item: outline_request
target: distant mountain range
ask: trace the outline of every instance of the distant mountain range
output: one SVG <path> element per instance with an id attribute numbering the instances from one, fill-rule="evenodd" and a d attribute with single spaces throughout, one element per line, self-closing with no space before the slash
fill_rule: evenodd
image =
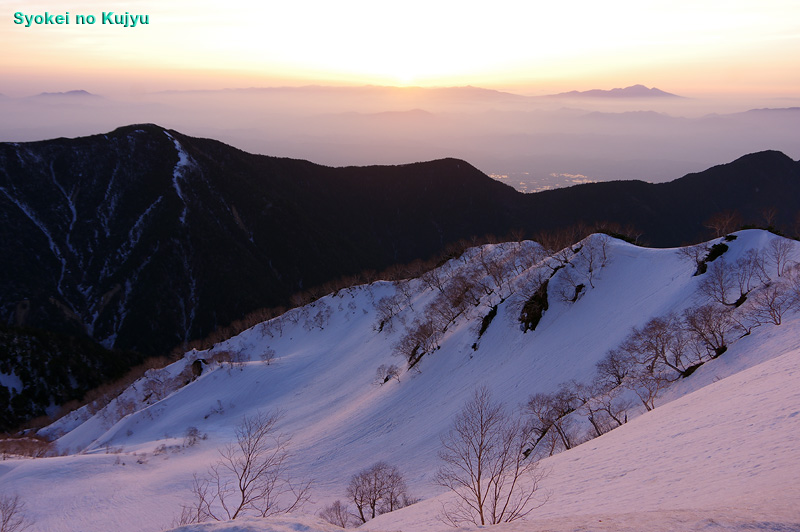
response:
<path id="1" fill-rule="evenodd" d="M 437 87 L 402 87 L 373 85 L 361 86 L 342 86 L 308 85 L 307 86 L 259 87 L 204 90 L 171 90 L 154 93 L 156 95 L 178 95 L 229 94 L 276 96 L 292 94 L 319 97 L 338 97 L 346 95 L 368 97 L 391 97 L 397 94 L 429 100 L 456 101 L 462 100 L 496 102 L 520 102 L 538 98 L 508 92 L 471 86 Z M 636 84 L 625 88 L 597 89 L 582 91 L 575 90 L 544 96 L 548 98 L 684 98 L 657 88 L 649 88 L 641 84 Z M 62 92 L 42 92 L 32 97 L 38 98 L 57 97 L 86 97 L 103 98 L 101 96 L 82 89 Z"/>
<path id="2" fill-rule="evenodd" d="M 102 98 L 101 96 L 91 93 L 85 90 L 70 90 L 72 91 L 60 92 L 43 92 L 34 96 L 34 98 Z"/>
<path id="3" fill-rule="evenodd" d="M 703 222 L 719 211 L 738 211 L 744 222 L 761 223 L 763 211 L 775 208 L 774 224 L 790 228 L 800 208 L 800 164 L 779 152 L 762 152 L 668 183 L 655 185 L 637 181 L 598 183 L 527 195 L 516 192 L 460 160 L 445 159 L 409 165 L 331 168 L 304 161 L 249 154 L 213 140 L 194 138 L 153 125 L 131 125 L 104 135 L 26 143 L 0 143 L 0 314 L 4 323 L 85 335 L 106 346 L 158 355 L 187 340 L 200 338 L 258 308 L 286 304 L 292 293 L 345 276 L 436 256 L 454 242 L 492 234 L 502 237 L 517 229 L 527 237 L 582 222 L 590 226 L 600 221 L 635 227 L 642 241 L 658 246 L 674 246 L 708 236 Z"/>
<path id="4" fill-rule="evenodd" d="M 625 88 L 616 88 L 608 90 L 596 89 L 581 91 L 576 90 L 550 95 L 550 97 L 585 98 L 683 98 L 680 96 L 666 92 L 654 87 L 650 88 L 640 84 L 636 84 Z"/>

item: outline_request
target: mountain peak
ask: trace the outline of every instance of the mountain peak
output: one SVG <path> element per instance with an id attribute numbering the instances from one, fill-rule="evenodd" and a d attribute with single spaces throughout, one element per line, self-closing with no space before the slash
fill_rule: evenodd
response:
<path id="1" fill-rule="evenodd" d="M 34 96 L 37 98 L 50 98 L 57 97 L 80 98 L 100 98 L 100 96 L 89 92 L 85 90 L 71 90 L 64 92 L 43 92 Z"/>
<path id="2" fill-rule="evenodd" d="M 663 97 L 676 98 L 683 98 L 680 96 L 666 92 L 654 87 L 649 88 L 641 84 L 637 84 L 623 88 L 614 88 L 609 90 L 599 89 L 595 89 L 584 91 L 579 91 L 575 90 L 551 95 L 549 97 L 591 98 L 659 98 Z"/>

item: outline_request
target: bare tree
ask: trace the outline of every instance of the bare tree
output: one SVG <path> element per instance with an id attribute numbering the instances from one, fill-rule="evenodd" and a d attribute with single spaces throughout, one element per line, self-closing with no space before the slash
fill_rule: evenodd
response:
<path id="1" fill-rule="evenodd" d="M 597 374 L 597 378 L 606 388 L 616 388 L 622 385 L 626 379 L 634 370 L 636 361 L 632 355 L 625 350 L 619 349 L 611 349 L 603 359 L 596 364 Z"/>
<path id="2" fill-rule="evenodd" d="M 265 365 L 269 365 L 275 360 L 276 356 L 276 351 L 273 349 L 268 347 L 260 354 L 260 358 Z"/>
<path id="3" fill-rule="evenodd" d="M 647 368 L 639 366 L 635 372 L 629 376 L 623 386 L 635 392 L 648 412 L 655 408 L 655 401 L 661 392 L 672 382 L 662 374 L 649 371 Z"/>
<path id="4" fill-rule="evenodd" d="M 609 236 L 604 234 L 593 235 L 583 240 L 581 250 L 577 262 L 583 276 L 584 276 L 590 287 L 594 288 L 594 281 L 598 271 L 607 265 L 609 259 L 608 254 Z"/>
<path id="5" fill-rule="evenodd" d="M 564 303 L 573 303 L 577 301 L 586 286 L 583 282 L 584 276 L 581 272 L 577 271 L 575 265 L 571 263 L 567 263 L 561 271 L 558 281 L 556 292 Z"/>
<path id="6" fill-rule="evenodd" d="M 430 270 L 424 273 L 421 278 L 426 287 L 432 290 L 437 290 L 444 295 L 444 289 L 448 279 L 443 267 L 439 267 Z"/>
<path id="7" fill-rule="evenodd" d="M 730 334 L 736 329 L 736 324 L 732 317 L 732 309 L 713 304 L 708 304 L 687 309 L 684 313 L 683 318 L 684 327 L 697 342 L 701 346 L 705 348 L 710 358 L 716 358 L 726 351 Z"/>
<path id="8" fill-rule="evenodd" d="M 383 331 L 392 332 L 393 328 L 393 318 L 402 312 L 407 304 L 407 298 L 398 294 L 390 296 L 386 296 L 380 299 L 375 305 L 377 317 L 377 322 L 374 328 L 379 332 Z"/>
<path id="9" fill-rule="evenodd" d="M 699 292 L 719 304 L 729 306 L 733 306 L 737 300 L 735 296 L 737 279 L 734 272 L 734 268 L 722 257 L 710 266 L 708 273 L 702 279 L 698 288 Z"/>
<path id="10" fill-rule="evenodd" d="M 33 522 L 26 517 L 25 512 L 25 504 L 16 493 L 15 495 L 0 495 L 0 532 L 20 532 L 27 530 L 33 526 Z"/>
<path id="11" fill-rule="evenodd" d="M 573 387 L 576 396 L 581 403 L 578 412 L 586 416 L 592 427 L 593 432 L 589 437 L 597 437 L 627 422 L 627 412 L 630 408 L 630 402 L 619 397 L 622 391 L 620 387 L 611 388 L 597 378 L 591 384 L 573 383 Z"/>
<path id="12" fill-rule="evenodd" d="M 772 206 L 770 207 L 766 207 L 760 211 L 766 228 L 772 228 L 774 225 L 778 215 L 778 211 L 776 207 Z"/>
<path id="13" fill-rule="evenodd" d="M 382 364 L 376 369 L 376 384 L 382 385 L 388 382 L 392 379 L 394 379 L 400 382 L 400 369 L 397 365 L 393 364 L 388 365 Z"/>
<path id="14" fill-rule="evenodd" d="M 749 311 L 750 317 L 758 323 L 771 323 L 775 325 L 781 325 L 783 315 L 791 308 L 793 301 L 792 295 L 787 285 L 781 282 L 775 282 L 757 292 L 753 298 Z"/>
<path id="15" fill-rule="evenodd" d="M 345 529 L 352 524 L 355 524 L 348 506 L 339 500 L 336 500 L 330 505 L 323 508 L 318 514 L 320 518 L 330 523 Z"/>
<path id="16" fill-rule="evenodd" d="M 413 298 L 416 294 L 416 292 L 409 280 L 401 280 L 394 283 L 396 289 L 398 294 L 402 296 L 404 300 L 406 305 L 413 310 Z"/>
<path id="17" fill-rule="evenodd" d="M 381 461 L 363 470 L 352 477 L 347 489 L 347 496 L 355 505 L 358 512 L 356 517 L 363 523 L 379 515 L 393 511 L 406 505 L 409 499 L 405 482 L 401 473 L 397 467 Z"/>
<path id="18" fill-rule="evenodd" d="M 626 423 L 628 419 L 627 413 L 632 407 L 631 401 L 624 397 L 622 388 L 618 386 L 613 387 L 609 386 L 597 377 L 592 383 L 591 388 L 593 395 L 588 402 L 593 404 L 599 415 L 598 415 L 602 422 L 609 430 Z"/>
<path id="19" fill-rule="evenodd" d="M 675 313 L 670 313 L 663 316 L 654 318 L 649 321 L 641 328 L 634 328 L 623 344 L 621 348 L 629 353 L 639 364 L 644 366 L 649 373 L 660 373 L 666 370 L 672 370 L 682 376 L 687 368 L 687 361 L 689 339 L 682 329 L 680 319 Z"/>
<path id="20" fill-rule="evenodd" d="M 577 436 L 571 426 L 571 419 L 569 415 L 577 409 L 580 405 L 575 388 L 568 383 L 560 385 L 558 390 L 553 394 L 537 393 L 530 397 L 525 409 L 531 418 L 528 428 L 533 439 L 533 449 L 541 442 L 549 443 L 549 454 L 570 449 L 576 445 Z"/>
<path id="21" fill-rule="evenodd" d="M 708 253 L 708 247 L 702 243 L 697 245 L 681 247 L 678 251 L 679 255 L 685 260 L 689 261 L 695 268 L 694 276 L 703 274 L 706 268 L 705 259 Z"/>
<path id="22" fill-rule="evenodd" d="M 715 214 L 704 223 L 705 227 L 711 229 L 716 237 L 722 237 L 738 229 L 741 225 L 741 217 L 738 212 L 732 211 L 724 211 Z"/>
<path id="23" fill-rule="evenodd" d="M 206 477 L 195 476 L 192 491 L 196 499 L 190 506 L 184 506 L 181 520 L 189 519 L 185 522 L 198 522 L 210 520 L 231 520 L 246 515 L 253 515 L 263 517 L 292 511 L 300 508 L 309 500 L 311 481 L 295 482 L 288 473 L 288 438 L 274 431 L 282 415 L 278 412 L 269 413 L 259 412 L 252 416 L 246 416 L 235 430 L 236 442 L 219 449 L 220 459 L 210 467 Z"/>
<path id="24" fill-rule="evenodd" d="M 790 240 L 783 238 L 778 238 L 770 241 L 767 252 L 767 257 L 770 264 L 775 268 L 776 272 L 779 277 L 783 276 L 790 264 L 790 258 L 794 245 Z"/>
<path id="25" fill-rule="evenodd" d="M 793 308 L 800 310 L 800 264 L 796 263 L 787 269 L 787 277 L 786 282 L 788 292 L 789 290 L 791 304 Z"/>
<path id="26" fill-rule="evenodd" d="M 494 402 L 487 388 L 479 388 L 456 417 L 451 428 L 442 438 L 441 459 L 444 463 L 435 476 L 436 483 L 453 491 L 456 497 L 454 502 L 443 504 L 442 520 L 453 526 L 468 523 L 483 525 L 514 521 L 527 515 L 545 502 L 536 498 L 538 486 L 543 474 L 537 463 L 526 454 L 528 438 L 520 418 L 509 414 L 502 404 Z"/>
<path id="27" fill-rule="evenodd" d="M 439 347 L 439 341 L 442 336 L 442 325 L 437 321 L 436 316 L 426 312 L 422 319 L 417 318 L 402 337 L 393 347 L 393 353 L 406 359 L 409 369 L 413 368 L 426 353 L 430 353 Z"/>

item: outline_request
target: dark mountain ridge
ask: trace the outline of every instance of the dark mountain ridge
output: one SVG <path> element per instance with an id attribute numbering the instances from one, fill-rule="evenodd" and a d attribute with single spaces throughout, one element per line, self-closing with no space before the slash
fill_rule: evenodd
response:
<path id="1" fill-rule="evenodd" d="M 306 161 L 248 154 L 214 140 L 194 138 L 153 125 L 132 125 L 99 136 L 0 145 L 0 310 L 4 323 L 85 335 L 107 346 L 158 355 L 188 340 L 202 337 L 256 309 L 286 303 L 291 293 L 341 277 L 440 254 L 448 244 L 488 234 L 505 235 L 520 229 L 528 236 L 582 222 L 590 226 L 601 221 L 636 227 L 645 242 L 659 246 L 676 246 L 705 236 L 703 222 L 718 211 L 738 211 L 745 221 L 759 222 L 764 208 L 776 208 L 776 224 L 790 225 L 800 207 L 800 164 L 778 152 L 763 152 L 665 184 L 630 182 L 598 183 L 527 195 L 493 180 L 464 161 L 449 159 L 395 166 L 329 168 Z"/>
<path id="2" fill-rule="evenodd" d="M 450 242 L 476 234 L 501 233 L 514 224 L 507 213 L 517 194 L 511 189 L 490 179 L 466 163 L 452 159 L 392 167 L 328 168 L 305 161 L 250 155 L 215 141 L 192 138 L 151 125 L 137 125 L 90 137 L 0 145 L 0 232 L 3 244 L 0 300 L 4 322 L 86 334 L 109 347 L 122 345 L 146 353 L 159 353 L 183 341 L 199 337 L 259 307 L 285 303 L 291 293 L 341 276 L 434 255 Z"/>

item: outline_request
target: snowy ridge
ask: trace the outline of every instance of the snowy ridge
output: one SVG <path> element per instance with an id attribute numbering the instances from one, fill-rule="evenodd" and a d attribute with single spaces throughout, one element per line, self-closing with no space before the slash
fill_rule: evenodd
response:
<path id="1" fill-rule="evenodd" d="M 530 241 L 473 248 L 420 279 L 347 288 L 259 325 L 207 351 L 193 351 L 165 369 L 152 370 L 102 410 L 83 409 L 49 427 L 51 433 L 60 434 L 59 448 L 79 455 L 0 463 L 0 481 L 29 500 L 38 529 L 52 531 L 165 531 L 189 497 L 192 473 L 203 473 L 244 415 L 275 408 L 285 412 L 278 429 L 291 437 L 291 468 L 298 476 L 314 478 L 313 505 L 303 510 L 308 515 L 336 499 L 343 499 L 349 476 L 381 459 L 399 466 L 413 495 L 424 501 L 368 522 L 364 529 L 406 532 L 447 529 L 437 518 L 444 492 L 431 481 L 438 464 L 439 437 L 477 385 L 486 385 L 496 398 L 515 408 L 532 394 L 551 392 L 567 380 L 591 381 L 598 361 L 651 319 L 698 305 L 707 298 L 698 291 L 705 277 L 693 275 L 696 267 L 681 249 L 646 249 L 597 235 L 551 256 Z M 800 367 L 800 314 L 788 310 L 781 324 L 753 327 L 749 335 L 732 338 L 726 351 L 659 394 L 650 413 L 640 405 L 629 411 L 629 423 L 542 462 L 550 473 L 541 486 L 550 499 L 525 522 L 502 525 L 497 530 L 572 530 L 602 520 L 597 530 L 709 530 L 712 522 L 728 522 L 733 529 L 795 530 L 800 514 L 795 507 L 800 450 L 794 444 L 800 436 L 798 379 Z M 397 355 L 410 332 L 433 315 L 447 321 L 409 372 L 404 358 Z M 761 231 L 741 231 L 723 256 L 730 264 L 783 239 Z M 544 278 L 548 280 L 548 307 L 533 330 L 522 332 L 520 312 Z M 455 281 L 472 285 L 461 306 L 440 305 Z M 394 364 L 401 368 L 398 379 L 381 380 L 376 369 Z M 189 447 L 184 437 L 191 426 L 205 437 Z M 235 525 L 219 524 L 193 530 L 241 530 Z M 295 529 L 326 530 L 297 518 Z M 790 259 L 800 260 L 798 245 L 790 242 Z M 777 282 L 777 268 L 768 264 L 770 282 Z M 492 307 L 497 314 L 482 328 Z M 674 528 L 649 528 L 654 521 Z M 192 381 L 197 366 L 203 372 Z"/>

